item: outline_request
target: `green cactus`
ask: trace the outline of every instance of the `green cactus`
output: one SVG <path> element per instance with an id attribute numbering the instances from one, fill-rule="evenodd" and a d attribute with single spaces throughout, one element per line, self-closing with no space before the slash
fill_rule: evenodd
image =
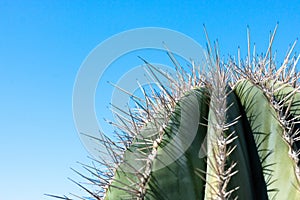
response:
<path id="1" fill-rule="evenodd" d="M 294 151 L 291 147 L 291 142 L 287 141 L 286 136 L 294 136 L 293 140 L 298 135 L 296 127 L 289 133 L 285 133 L 292 125 L 284 126 L 284 121 L 280 122 L 281 111 L 286 112 L 288 105 L 276 110 L 262 89 L 248 80 L 243 79 L 238 81 L 233 89 L 218 87 L 216 91 L 208 92 L 214 86 L 203 86 L 197 87 L 183 97 L 188 99 L 193 92 L 197 98 L 200 116 L 199 125 L 197 133 L 188 149 L 184 151 L 176 161 L 158 170 L 154 169 L 158 162 L 163 164 L 165 157 L 172 157 L 172 153 L 164 150 L 165 146 L 172 140 L 172 134 L 178 133 L 178 127 L 183 123 L 188 126 L 192 126 L 190 118 L 180 120 L 180 100 L 170 117 L 169 123 L 161 134 L 157 128 L 150 128 L 153 133 L 150 138 L 143 137 L 144 141 L 153 140 L 152 144 L 146 145 L 135 139 L 128 149 L 129 152 L 141 150 L 147 155 L 153 155 L 154 159 L 145 159 L 144 168 L 135 168 L 136 173 L 122 172 L 129 167 L 134 167 L 134 160 L 121 163 L 116 170 L 114 178 L 106 192 L 105 199 L 219 199 L 233 199 L 237 197 L 241 199 L 299 199 L 300 197 L 296 158 L 290 154 Z M 292 86 L 284 86 L 282 89 L 283 83 L 273 85 L 276 102 L 287 98 L 282 105 L 289 104 L 287 99 L 293 99 L 290 105 L 290 112 L 287 116 L 296 116 L 300 108 L 297 104 L 297 99 L 300 97 L 298 93 L 288 96 L 295 91 Z M 207 156 L 199 158 L 199 151 L 207 138 Z M 192 119 L 194 113 L 192 104 L 190 110 L 186 110 Z M 139 134 L 143 134 L 149 125 L 147 124 Z M 147 174 L 146 165 L 153 167 Z M 174 143 L 175 147 L 180 148 L 179 143 Z M 154 145 L 157 138 L 161 138 L 158 143 Z M 292 123 L 296 124 L 297 120 L 293 118 Z"/>
<path id="2" fill-rule="evenodd" d="M 127 120 L 123 115 L 117 115 L 121 122 L 115 125 L 122 130 L 119 136 L 121 144 L 114 142 L 103 135 L 101 141 L 105 144 L 115 163 L 98 161 L 101 165 L 105 165 L 108 169 L 102 171 L 96 168 L 86 168 L 95 178 L 86 178 L 93 184 L 99 186 L 100 190 L 96 192 L 85 189 L 96 199 L 112 200 L 121 199 L 152 200 L 160 200 L 243 199 L 300 199 L 300 170 L 299 166 L 300 128 L 300 108 L 299 75 L 295 70 L 299 57 L 290 57 L 294 44 L 280 68 L 276 68 L 271 53 L 271 46 L 276 30 L 275 29 L 267 52 L 264 57 L 254 58 L 250 63 L 250 45 L 247 59 L 244 64 L 239 57 L 237 65 L 233 60 L 225 64 L 221 62 L 217 52 L 213 58 L 210 45 L 208 45 L 207 65 L 209 69 L 199 73 L 194 65 L 191 74 L 185 72 L 183 68 L 177 66 L 177 78 L 173 78 L 145 61 L 149 71 L 155 77 L 156 72 L 162 74 L 170 80 L 169 90 L 157 80 L 161 92 L 157 93 L 153 88 L 150 93 L 144 92 L 144 101 L 136 100 L 139 107 L 138 112 L 129 111 Z M 170 54 L 171 60 L 175 58 Z"/>

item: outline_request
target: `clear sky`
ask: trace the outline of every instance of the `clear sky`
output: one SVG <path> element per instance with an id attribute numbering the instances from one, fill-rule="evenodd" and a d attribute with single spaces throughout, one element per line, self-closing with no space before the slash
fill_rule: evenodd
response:
<path id="1" fill-rule="evenodd" d="M 81 64 L 85 58 L 94 47 L 107 38 L 120 32 L 135 28 L 152 26 L 157 27 L 163 27 L 179 31 L 193 38 L 205 47 L 205 36 L 203 31 L 202 24 L 206 24 L 211 40 L 218 39 L 220 45 L 221 53 L 225 58 L 229 55 L 236 55 L 237 47 L 241 45 L 241 50 L 246 52 L 246 26 L 250 26 L 252 43 L 257 43 L 257 52 L 265 52 L 268 42 L 269 33 L 279 21 L 278 33 L 275 40 L 274 49 L 278 51 L 279 64 L 286 52 L 288 45 L 300 36 L 300 3 L 296 1 L 284 1 L 280 0 L 270 1 L 173 1 L 156 0 L 152 1 L 80 1 L 76 0 L 68 1 L 40 1 L 0 0 L 0 177 L 0 200 L 31 200 L 50 199 L 42 194 L 46 193 L 57 194 L 82 193 L 67 177 L 79 180 L 78 176 L 70 170 L 70 167 L 83 171 L 77 161 L 89 163 L 88 154 L 80 141 L 73 121 L 72 110 L 72 94 L 75 78 Z M 109 115 L 107 111 L 97 113 L 99 119 Z M 98 111 L 105 110 L 107 105 L 97 103 Z M 296 51 L 300 52 L 298 44 Z M 109 90 L 103 90 L 104 95 Z"/>

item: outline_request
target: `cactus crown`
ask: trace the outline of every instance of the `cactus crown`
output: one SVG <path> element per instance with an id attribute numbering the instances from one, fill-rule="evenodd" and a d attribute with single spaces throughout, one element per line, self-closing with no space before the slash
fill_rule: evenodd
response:
<path id="1" fill-rule="evenodd" d="M 142 59 L 147 67 L 148 72 L 157 84 L 155 88 L 150 85 L 150 89 L 140 88 L 143 93 L 143 98 L 131 95 L 136 107 L 126 111 L 115 107 L 113 110 L 119 122 L 109 122 L 120 130 L 117 134 L 118 140 L 113 140 L 103 134 L 95 139 L 104 144 L 114 162 L 109 164 L 106 159 L 94 160 L 100 167 L 83 165 L 85 169 L 92 174 L 93 178 L 81 175 L 97 188 L 94 192 L 79 184 L 95 199 L 135 199 L 139 200 L 150 199 L 288 199 L 300 199 L 299 139 L 300 135 L 299 125 L 300 107 L 299 79 L 300 75 L 296 70 L 297 63 L 300 57 L 291 56 L 296 42 L 290 48 L 281 66 L 277 68 L 271 49 L 277 27 L 276 26 L 265 54 L 261 56 L 256 56 L 255 48 L 251 59 L 250 35 L 248 30 L 248 54 L 246 60 L 241 60 L 239 52 L 237 61 L 232 59 L 225 63 L 220 59 L 217 44 L 212 47 L 208 38 L 206 66 L 197 66 L 193 64 L 189 72 L 179 65 L 172 53 L 167 52 L 176 69 L 176 77 L 172 76 Z M 158 78 L 158 74 L 163 76 L 169 81 L 169 85 L 163 85 Z"/>

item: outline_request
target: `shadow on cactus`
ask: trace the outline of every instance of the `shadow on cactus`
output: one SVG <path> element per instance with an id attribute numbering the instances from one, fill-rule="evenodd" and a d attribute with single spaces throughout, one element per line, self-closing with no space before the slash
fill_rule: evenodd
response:
<path id="1" fill-rule="evenodd" d="M 295 71 L 299 57 L 290 56 L 295 44 L 291 47 L 281 67 L 276 67 L 271 52 L 271 47 L 276 32 L 277 26 L 272 34 L 267 53 L 263 56 L 250 58 L 250 38 L 248 30 L 248 57 L 243 61 L 239 56 L 237 61 L 231 60 L 227 63 L 223 63 L 219 56 L 217 44 L 213 50 L 208 40 L 206 66 L 191 66 L 191 72 L 186 72 L 175 60 L 174 56 L 169 52 L 169 56 L 176 66 L 177 72 L 176 77 L 172 77 L 144 60 L 148 70 L 157 84 L 157 88 L 141 89 L 144 95 L 143 99 L 132 97 L 138 108 L 131 109 L 127 112 L 116 109 L 116 115 L 119 121 L 113 124 L 120 130 L 118 134 L 119 141 L 113 140 L 102 134 L 97 138 L 93 138 L 106 145 L 110 156 L 114 162 L 109 164 L 106 159 L 95 160 L 100 166 L 96 167 L 84 166 L 91 174 L 91 178 L 81 175 L 97 188 L 94 191 L 81 184 L 77 184 L 83 188 L 91 195 L 92 199 L 114 200 L 119 199 L 154 200 L 251 199 L 300 199 L 300 171 L 299 167 L 300 127 L 299 122 L 300 110 L 299 73 Z M 169 81 L 169 85 L 161 85 L 159 80 L 155 78 L 157 74 L 163 74 Z M 57 198 L 68 199 L 66 196 Z"/>

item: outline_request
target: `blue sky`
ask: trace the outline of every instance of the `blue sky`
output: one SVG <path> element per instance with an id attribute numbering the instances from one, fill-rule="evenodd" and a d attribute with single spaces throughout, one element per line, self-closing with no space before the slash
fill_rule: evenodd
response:
<path id="1" fill-rule="evenodd" d="M 71 167 L 82 171 L 77 161 L 89 163 L 88 154 L 80 141 L 73 121 L 72 108 L 72 94 L 75 78 L 82 62 L 93 48 L 107 38 L 120 32 L 135 28 L 146 27 L 162 27 L 179 31 L 193 38 L 205 47 L 205 37 L 202 26 L 205 22 L 211 40 L 218 39 L 222 55 L 225 59 L 228 55 L 236 55 L 237 47 L 241 45 L 241 50 L 246 52 L 246 26 L 250 26 L 252 43 L 256 43 L 258 52 L 265 52 L 268 42 L 269 33 L 279 21 L 279 26 L 273 49 L 278 51 L 278 63 L 281 63 L 289 45 L 300 36 L 300 4 L 296 1 L 188 1 L 166 1 L 160 0 L 148 1 L 37 1 L 0 0 L 0 129 L 0 199 L 27 200 L 50 199 L 42 194 L 47 193 L 56 194 L 83 193 L 66 178 L 80 179 L 69 169 Z M 97 103 L 97 116 L 101 119 L 109 115 L 105 103 Z M 104 89 L 101 94 L 111 95 L 109 89 Z M 298 44 L 296 51 L 300 52 Z"/>

